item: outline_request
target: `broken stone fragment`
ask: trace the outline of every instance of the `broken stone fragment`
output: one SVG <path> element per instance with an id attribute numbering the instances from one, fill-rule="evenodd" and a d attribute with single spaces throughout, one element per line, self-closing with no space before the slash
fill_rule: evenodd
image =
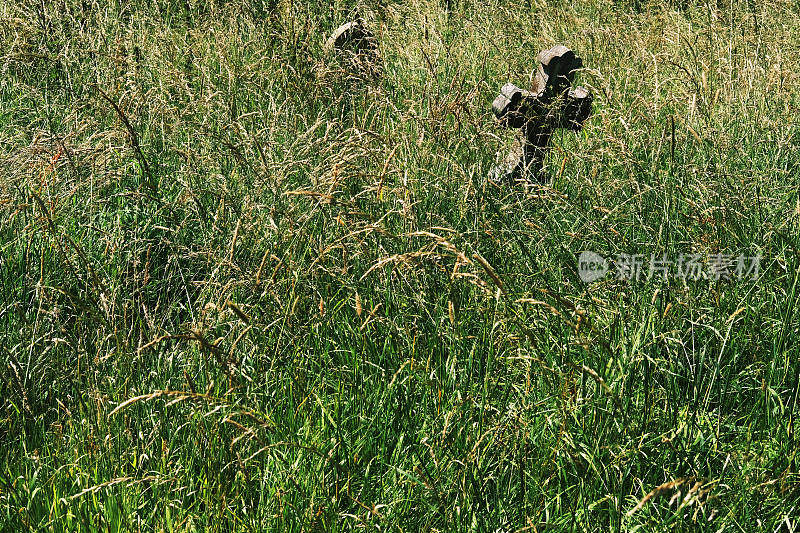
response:
<path id="1" fill-rule="evenodd" d="M 367 29 L 362 19 L 358 19 L 344 24 L 335 30 L 326 42 L 326 48 L 330 50 L 342 50 L 348 48 L 353 48 L 359 51 L 376 48 L 375 38 L 371 31 Z"/>
<path id="2" fill-rule="evenodd" d="M 366 26 L 363 20 L 359 18 L 344 24 L 337 28 L 327 40 L 324 47 L 330 52 L 336 53 L 345 60 L 345 65 L 354 73 L 371 77 L 379 75 L 382 64 L 377 41 L 374 35 Z"/>

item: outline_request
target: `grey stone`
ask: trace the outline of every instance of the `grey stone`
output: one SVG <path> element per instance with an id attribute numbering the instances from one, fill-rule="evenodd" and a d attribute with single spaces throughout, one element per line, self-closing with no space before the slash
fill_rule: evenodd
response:
<path id="1" fill-rule="evenodd" d="M 349 69 L 360 74 L 375 76 L 380 73 L 382 62 L 377 41 L 374 34 L 368 29 L 364 21 L 360 18 L 344 24 L 337 28 L 326 41 L 325 46 L 327 50 L 340 56 L 345 62 Z"/>

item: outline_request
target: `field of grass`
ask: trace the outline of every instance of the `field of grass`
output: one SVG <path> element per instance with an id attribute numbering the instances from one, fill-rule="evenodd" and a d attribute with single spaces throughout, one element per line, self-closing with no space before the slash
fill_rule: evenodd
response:
<path id="1" fill-rule="evenodd" d="M 800 342 L 800 3 L 796 0 L 723 0 L 712 2 L 428 0 L 322 1 L 274 0 L 0 0 L 0 531 L 10 531 L 800 531 L 799 383 Z M 504 82 L 528 85 L 538 51 L 561 42 L 585 59 L 576 81 L 594 92 L 594 112 L 582 131 L 557 133 L 543 171 L 547 183 L 510 183 L 486 178 L 514 139 L 492 119 L 491 102 Z M 578 276 L 577 254 L 585 249 L 605 256 L 701 254 L 706 262 L 720 253 L 761 257 L 759 273 L 744 279 L 605 279 L 586 285 Z M 324 38 L 357 13 L 375 32 L 384 64 L 379 78 L 364 77 L 324 49 Z"/>

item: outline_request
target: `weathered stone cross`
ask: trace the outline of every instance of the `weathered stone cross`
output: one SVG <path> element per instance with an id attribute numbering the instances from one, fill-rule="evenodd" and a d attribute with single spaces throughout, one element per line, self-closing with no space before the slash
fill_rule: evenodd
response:
<path id="1" fill-rule="evenodd" d="M 558 127 L 576 131 L 581 129 L 583 123 L 591 113 L 593 96 L 585 87 L 570 88 L 576 70 L 582 67 L 582 59 L 576 56 L 574 52 L 561 44 L 550 49 L 542 51 L 538 56 L 539 65 L 531 91 L 524 90 L 510 83 L 504 85 L 492 105 L 495 116 L 502 125 L 520 130 L 520 135 L 503 165 L 493 170 L 494 177 L 515 179 L 532 177 L 544 181 L 540 174 L 551 136 Z"/>

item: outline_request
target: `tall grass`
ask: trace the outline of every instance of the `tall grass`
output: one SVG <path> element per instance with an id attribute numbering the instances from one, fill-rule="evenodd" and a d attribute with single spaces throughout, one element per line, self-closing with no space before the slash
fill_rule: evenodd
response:
<path id="1" fill-rule="evenodd" d="M 424 1 L 353 2 L 100 0 L 1 1 L 0 16 L 0 529 L 6 531 L 384 530 L 427 531 L 797 531 L 800 526 L 800 470 L 798 466 L 798 220 L 800 216 L 800 3 L 787 0 L 720 1 L 716 3 Z M 587 65 L 577 78 L 595 94 L 594 113 L 581 133 L 557 133 L 545 165 L 547 185 L 492 182 L 487 176 L 514 136 L 493 123 L 490 103 L 502 83 L 528 84 L 537 52 L 558 42 L 574 48 Z M 756 280 L 605 280 L 588 285 L 578 279 L 576 254 L 585 249 L 601 253 L 762 255 Z M 379 78 L 364 77 L 322 47 L 327 34 L 357 12 L 376 33 L 384 63 Z"/>

